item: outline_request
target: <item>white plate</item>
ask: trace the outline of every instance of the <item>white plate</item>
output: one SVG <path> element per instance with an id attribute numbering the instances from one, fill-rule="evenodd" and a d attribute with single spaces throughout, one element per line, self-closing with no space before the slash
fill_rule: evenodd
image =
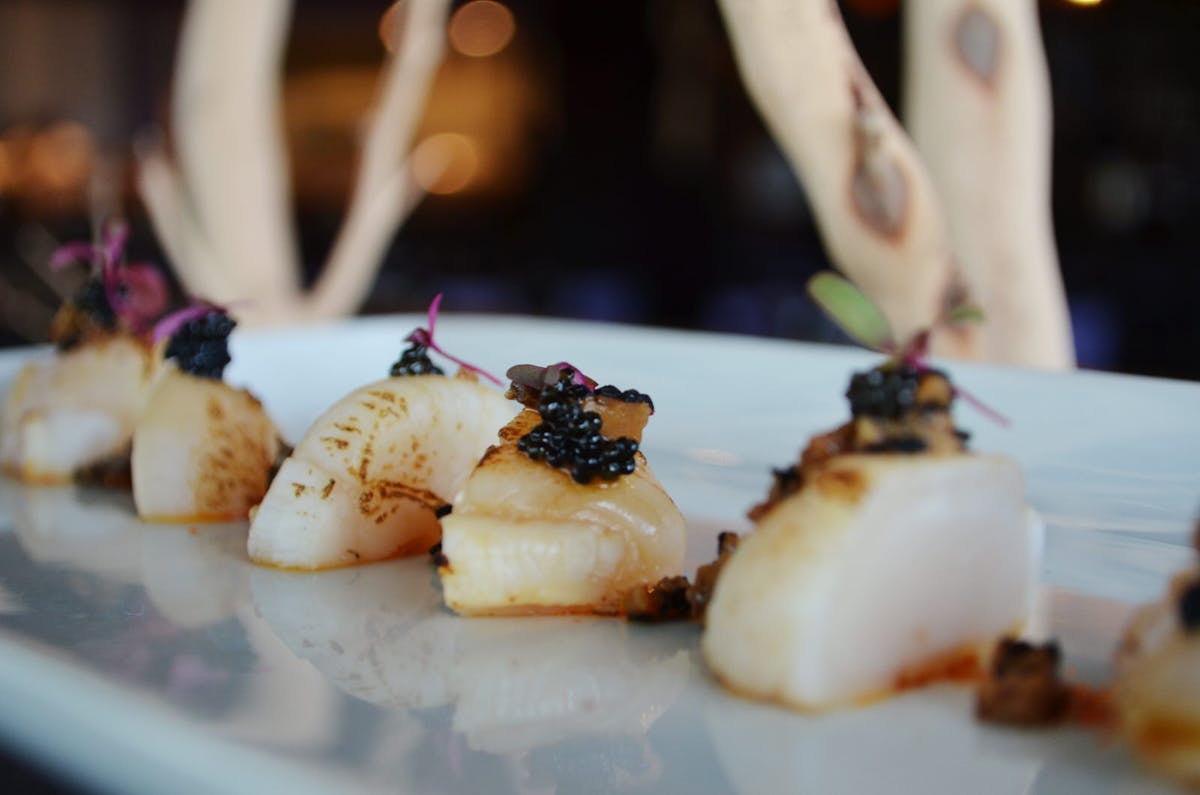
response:
<path id="1" fill-rule="evenodd" d="M 0 732 L 4 741 L 93 787 L 114 792 L 401 792 L 412 793 L 763 792 L 1088 793 L 1171 789 L 1143 775 L 1123 751 L 1084 731 L 1014 732 L 978 725 L 968 691 L 940 686 L 857 711 L 812 718 L 737 699 L 717 688 L 698 657 L 695 626 L 645 627 L 598 619 L 457 619 L 441 609 L 433 571 L 421 558 L 307 576 L 259 569 L 244 561 L 244 526 L 149 527 L 133 519 L 128 498 L 70 489 L 27 489 L 5 482 L 0 501 Z M 1103 680 L 1113 642 L 1131 603 L 1156 598 L 1169 574 L 1192 559 L 1185 540 L 1200 496 L 1200 385 L 1094 374 L 1053 375 L 990 367 L 957 366 L 955 380 L 1012 418 L 1012 429 L 999 428 L 961 405 L 959 423 L 975 431 L 975 447 L 1012 454 L 1026 467 L 1030 498 L 1049 523 L 1045 587 L 1050 626 L 1065 645 L 1069 669 L 1084 679 Z M 809 435 L 843 419 L 846 378 L 876 357 L 844 348 L 590 324 L 448 315 L 439 326 L 442 345 L 499 372 L 512 363 L 570 360 L 597 378 L 652 393 L 658 409 L 643 444 L 652 466 L 690 520 L 689 568 L 711 557 L 718 528 L 746 529 L 743 513 L 768 488 L 768 468 L 790 462 Z M 237 333 L 229 381 L 253 388 L 293 441 L 320 411 L 351 388 L 386 374 L 416 316 L 283 331 Z M 27 351 L 0 355 L 0 385 L 8 382 Z"/>

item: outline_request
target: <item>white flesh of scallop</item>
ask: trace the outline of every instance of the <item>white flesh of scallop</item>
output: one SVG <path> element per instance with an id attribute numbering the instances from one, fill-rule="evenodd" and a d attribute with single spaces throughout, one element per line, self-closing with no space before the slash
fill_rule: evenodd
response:
<path id="1" fill-rule="evenodd" d="M 1197 578 L 1199 572 L 1192 570 L 1177 577 L 1165 597 L 1159 602 L 1140 608 L 1130 622 L 1117 657 L 1118 676 L 1116 692 L 1121 729 L 1140 757 L 1157 770 L 1187 783 L 1194 788 L 1200 785 L 1200 633 L 1185 631 L 1178 619 L 1178 603 L 1182 590 Z"/>
<path id="2" fill-rule="evenodd" d="M 683 517 L 638 453 L 636 471 L 611 482 L 577 483 L 566 473 L 530 459 L 516 448 L 514 433 L 510 441 L 490 452 L 471 476 L 443 524 L 442 551 L 449 563 L 440 570 L 446 604 L 461 614 L 523 614 L 577 612 L 617 613 L 627 590 L 678 573 L 682 567 L 686 537 Z"/>
<path id="3" fill-rule="evenodd" d="M 246 391 L 233 388 L 220 380 L 191 375 L 170 367 L 156 384 L 134 429 L 132 459 L 133 494 L 139 516 L 148 521 L 169 522 L 216 521 L 245 518 L 250 508 L 262 499 L 278 449 L 278 433 L 259 401 Z"/>
<path id="4" fill-rule="evenodd" d="M 254 563 L 312 571 L 426 552 L 441 535 L 434 509 L 449 503 L 485 451 L 497 440 L 496 431 L 514 415 L 516 407 L 499 393 L 466 379 L 441 376 L 402 376 L 367 385 L 346 396 L 319 417 L 278 472 L 263 503 L 256 509 L 250 529 L 249 554 Z"/>
<path id="5" fill-rule="evenodd" d="M 15 476 L 30 482 L 64 482 L 84 467 L 126 452 L 134 425 L 156 371 L 150 352 L 132 337 L 115 336 L 108 339 L 86 344 L 43 361 L 29 363 L 19 374 L 6 401 L 0 425 L 0 466 Z"/>
<path id="6" fill-rule="evenodd" d="M 870 701 L 893 691 L 898 676 L 959 652 L 983 650 L 1000 634 L 1019 629 L 1032 610 L 1039 567 L 1042 531 L 1040 523 L 1024 503 L 1022 475 L 1015 463 L 1000 457 L 974 456 L 849 455 L 836 458 L 798 492 L 776 505 L 737 549 L 720 574 L 707 615 L 701 650 L 717 677 L 736 692 L 810 711 Z"/>

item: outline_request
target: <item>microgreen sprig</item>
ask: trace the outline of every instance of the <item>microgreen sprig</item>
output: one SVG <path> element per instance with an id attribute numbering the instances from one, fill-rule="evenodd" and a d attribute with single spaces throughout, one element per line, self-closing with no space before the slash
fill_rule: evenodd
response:
<path id="1" fill-rule="evenodd" d="M 923 371 L 930 369 L 927 359 L 932 327 L 919 330 L 908 340 L 900 345 L 882 312 L 853 283 L 839 275 L 826 270 L 812 276 L 807 285 L 808 292 L 820 309 L 851 338 L 860 344 Z M 982 310 L 974 305 L 961 305 L 950 310 L 934 325 L 949 325 L 982 321 L 984 317 Z M 1011 423 L 1007 418 L 961 387 L 953 386 L 955 394 L 982 414 L 1003 427 L 1008 427 Z"/>
<path id="2" fill-rule="evenodd" d="M 564 371 L 570 371 L 570 380 L 572 384 L 585 386 L 589 391 L 594 392 L 598 385 L 596 381 L 588 377 L 578 368 L 568 362 L 563 361 L 543 367 L 525 364 L 511 366 L 505 375 L 514 383 L 539 391 L 547 387 L 552 386 L 560 381 Z"/>
<path id="3" fill-rule="evenodd" d="M 189 305 L 170 313 L 161 319 L 155 324 L 152 334 L 152 341 L 156 344 L 173 336 L 189 322 L 206 316 L 212 313 L 228 314 L 228 308 L 206 300 L 193 298 Z"/>
<path id="4" fill-rule="evenodd" d="M 78 263 L 90 263 L 96 274 L 100 276 L 107 302 L 113 311 L 132 331 L 139 332 L 145 330 L 165 311 L 169 299 L 166 279 L 152 263 L 126 263 L 124 253 L 129 234 L 128 224 L 118 219 L 112 219 L 103 226 L 100 244 L 80 241 L 64 244 L 52 253 L 48 264 L 52 270 L 59 270 Z"/>
<path id="5" fill-rule="evenodd" d="M 428 328 L 418 327 L 405 337 L 405 341 L 430 349 L 457 364 L 463 369 L 481 376 L 499 386 L 504 386 L 500 380 L 485 370 L 456 357 L 446 351 L 436 343 L 434 335 L 438 313 L 443 296 L 439 292 L 430 303 L 428 311 Z"/>

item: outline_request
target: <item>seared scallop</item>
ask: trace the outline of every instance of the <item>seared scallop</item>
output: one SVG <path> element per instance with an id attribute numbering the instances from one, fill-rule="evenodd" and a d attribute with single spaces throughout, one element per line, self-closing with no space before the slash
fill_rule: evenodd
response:
<path id="1" fill-rule="evenodd" d="M 250 509 L 263 498 L 279 448 L 278 432 L 260 402 L 249 392 L 235 388 L 218 379 L 187 374 L 171 366 L 153 390 L 133 431 L 132 474 L 134 497 L 139 517 L 152 522 L 189 522 L 245 519 Z"/>
<path id="2" fill-rule="evenodd" d="M 6 401 L 0 423 L 0 464 L 8 473 L 28 482 L 56 483 L 69 481 L 82 469 L 118 456 L 127 456 L 135 422 L 159 367 L 149 349 L 130 334 L 112 334 L 26 365 L 19 374 Z"/>
<path id="3" fill-rule="evenodd" d="M 323 569 L 427 552 L 440 538 L 439 517 L 496 436 L 496 429 L 512 418 L 514 406 L 500 394 L 470 379 L 433 375 L 397 376 L 362 387 L 339 401 L 316 420 L 281 467 L 251 523 L 248 549 L 251 559 L 258 564 L 306 570 Z"/>
<path id="4" fill-rule="evenodd" d="M 724 566 L 707 612 L 702 653 L 717 678 L 736 692 L 802 709 L 815 711 L 868 702 L 891 693 L 911 682 L 932 678 L 937 669 L 980 660 L 995 636 L 1021 628 L 1031 612 L 1039 568 L 1041 525 L 1024 504 L 1022 475 L 1014 462 L 1001 457 L 969 455 L 840 455 L 808 473 L 801 488 L 770 506 Z"/>
<path id="5" fill-rule="evenodd" d="M 518 440 L 541 422 L 538 412 L 528 408 L 501 432 L 501 444 L 491 449 L 468 480 L 443 525 L 441 581 L 447 606 L 462 614 L 528 614 L 578 612 L 619 613 L 626 591 L 678 572 L 682 566 L 686 537 L 683 516 L 649 469 L 641 452 L 634 453 L 635 470 L 615 479 L 580 483 L 567 471 L 533 459 L 519 449 Z"/>

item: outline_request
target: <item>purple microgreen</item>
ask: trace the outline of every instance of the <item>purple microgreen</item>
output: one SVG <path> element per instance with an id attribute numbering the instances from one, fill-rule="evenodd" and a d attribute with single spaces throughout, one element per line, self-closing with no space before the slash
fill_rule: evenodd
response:
<path id="1" fill-rule="evenodd" d="M 881 311 L 850 281 L 832 272 L 822 271 L 810 278 L 807 287 L 810 296 L 835 324 L 856 341 L 866 347 L 891 356 L 921 371 L 931 370 L 927 360 L 932 328 L 920 329 L 902 346 L 897 346 L 889 326 Z M 1009 419 L 972 394 L 957 386 L 953 386 L 954 393 L 986 417 L 1003 427 L 1009 427 L 1011 423 Z M 949 311 L 940 322 L 947 324 L 983 321 L 984 315 L 980 308 L 969 304 L 962 304 Z"/>
<path id="2" fill-rule="evenodd" d="M 194 299 L 188 306 L 170 313 L 161 319 L 155 324 L 152 335 L 152 341 L 156 344 L 175 335 L 181 328 L 191 321 L 204 317 L 213 312 L 228 313 L 224 307 L 204 300 Z"/>
<path id="3" fill-rule="evenodd" d="M 588 377 L 578 368 L 568 362 L 563 361 L 543 367 L 525 364 L 511 366 L 505 375 L 514 383 L 538 391 L 558 383 L 564 370 L 571 371 L 570 380 L 572 384 L 585 386 L 589 391 L 594 391 L 599 383 Z"/>
<path id="4" fill-rule="evenodd" d="M 124 249 L 129 237 L 129 227 L 123 220 L 113 219 L 106 223 L 102 231 L 100 245 L 84 242 L 75 242 L 62 245 L 51 254 L 49 265 L 52 270 L 59 270 L 73 264 L 85 262 L 90 264 L 101 280 L 107 302 L 115 314 L 133 331 L 141 331 L 165 310 L 169 301 L 169 290 L 165 277 L 150 263 L 125 264 Z"/>
<path id="5" fill-rule="evenodd" d="M 101 245 L 105 270 L 117 269 L 123 260 L 124 249 L 129 237 L 129 227 L 124 221 L 115 218 L 109 220 L 105 225 L 101 235 Z"/>
<path id="6" fill-rule="evenodd" d="M 419 345 L 434 351 L 442 356 L 459 365 L 463 369 L 481 376 L 499 386 L 503 386 L 503 382 L 483 369 L 471 364 L 448 353 L 435 342 L 434 331 L 443 295 L 439 292 L 431 302 L 428 311 L 428 328 L 418 327 L 405 337 L 405 341 Z"/>
<path id="7" fill-rule="evenodd" d="M 550 385 L 559 381 L 564 370 L 571 371 L 570 380 L 571 384 L 584 386 L 590 391 L 594 391 L 598 385 L 596 381 L 587 376 L 578 368 L 566 361 L 561 361 L 546 368 L 546 384 Z"/>
<path id="8" fill-rule="evenodd" d="M 57 271 L 80 262 L 93 263 L 102 252 L 98 247 L 86 242 L 74 242 L 61 245 L 52 253 L 48 263 L 51 270 Z"/>
<path id="9" fill-rule="evenodd" d="M 976 396 L 959 386 L 953 385 L 953 389 L 956 396 L 962 399 L 980 413 L 1002 427 L 1007 428 L 1011 427 L 1011 420 L 1006 416 L 989 406 Z"/>
<path id="10" fill-rule="evenodd" d="M 541 390 L 545 385 L 545 375 L 548 368 L 527 364 L 521 364 L 510 367 L 505 374 L 508 379 L 515 384 L 535 390 Z"/>
<path id="11" fill-rule="evenodd" d="M 900 351 L 899 356 L 904 362 L 914 365 L 921 369 L 928 369 L 924 363 L 927 357 L 931 333 L 929 329 L 921 329 L 911 338 Z"/>
<path id="12" fill-rule="evenodd" d="M 136 263 L 126 265 L 113 271 L 113 277 L 106 280 L 106 295 L 115 313 L 120 317 L 135 331 L 140 331 L 150 325 L 151 319 L 160 317 L 169 304 L 169 290 L 165 276 L 151 263 Z"/>
<path id="13" fill-rule="evenodd" d="M 807 291 L 821 310 L 849 336 L 863 346 L 886 353 L 894 351 L 896 346 L 889 324 L 882 313 L 858 288 L 845 278 L 832 272 L 824 271 L 814 275 L 808 282 Z"/>

